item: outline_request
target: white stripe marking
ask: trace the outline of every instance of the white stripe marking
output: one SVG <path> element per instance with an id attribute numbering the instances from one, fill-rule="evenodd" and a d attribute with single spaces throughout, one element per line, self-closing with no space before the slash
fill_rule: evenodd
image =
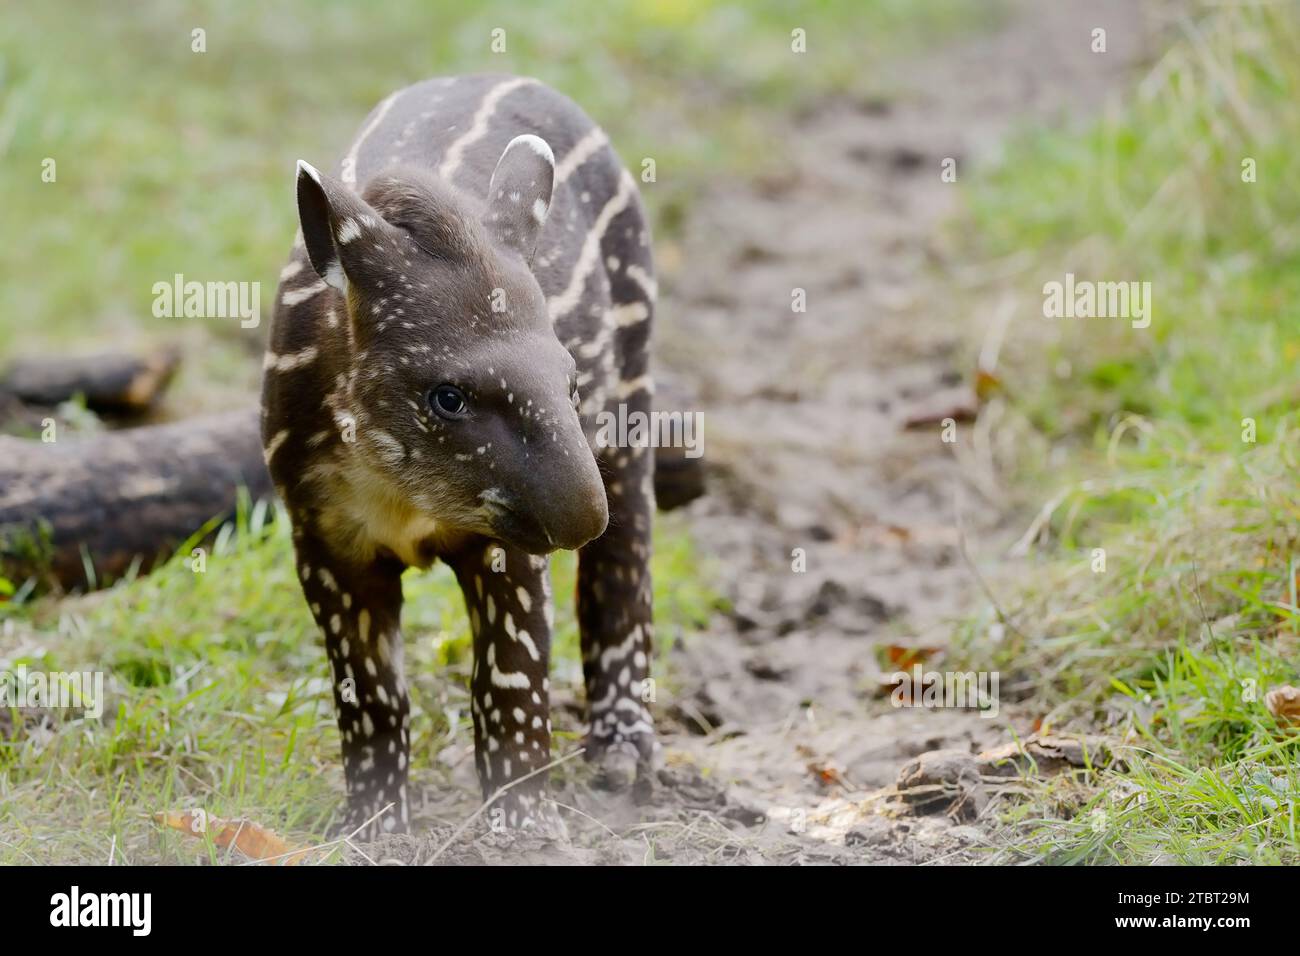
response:
<path id="1" fill-rule="evenodd" d="M 653 394 L 654 390 L 652 376 L 648 374 L 632 380 L 620 382 L 616 390 L 617 397 L 621 399 L 625 399 L 639 390 L 644 389 L 648 394 Z"/>
<path id="2" fill-rule="evenodd" d="M 310 285 L 299 289 L 285 291 L 282 296 L 281 302 L 287 306 L 294 306 L 318 294 L 327 288 L 326 283 L 322 281 L 318 281 Z"/>
<path id="3" fill-rule="evenodd" d="M 264 451 L 264 459 L 268 466 L 273 457 L 289 435 L 288 429 L 279 432 L 269 441 Z"/>
<path id="4" fill-rule="evenodd" d="M 503 156 L 517 146 L 527 146 L 535 153 L 554 168 L 555 162 L 554 155 L 548 143 L 540 137 L 534 134 L 522 134 L 512 139 L 503 152 Z"/>
<path id="5" fill-rule="evenodd" d="M 648 299 L 652 303 L 657 300 L 657 282 L 645 269 L 638 265 L 632 264 L 627 267 L 626 272 L 627 276 L 637 282 L 646 294 Z"/>
<path id="6" fill-rule="evenodd" d="M 316 360 L 319 353 L 316 346 L 310 346 L 296 353 L 279 354 L 267 352 L 264 358 L 264 370 L 268 371 L 287 372 L 310 364 Z"/>
<path id="7" fill-rule="evenodd" d="M 548 312 L 553 323 L 570 310 L 579 302 L 585 284 L 599 257 L 599 244 L 611 221 L 626 208 L 635 188 L 634 182 L 630 174 L 624 169 L 617 192 L 604 206 L 587 236 L 576 263 L 568 286 L 563 293 L 548 301 Z"/>
<path id="8" fill-rule="evenodd" d="M 345 244 L 359 237 L 361 233 L 358 223 L 353 218 L 346 218 L 340 225 L 337 235 L 338 240 L 340 244 Z"/>
<path id="9" fill-rule="evenodd" d="M 629 303 L 614 305 L 610 311 L 610 317 L 615 327 L 625 327 L 634 325 L 649 318 L 649 310 L 647 304 L 643 302 L 635 301 Z"/>
<path id="10" fill-rule="evenodd" d="M 540 661 L 540 654 L 538 648 L 527 631 L 518 631 L 518 640 L 524 645 L 533 661 Z"/>
<path id="11" fill-rule="evenodd" d="M 638 623 L 628 634 L 623 642 L 619 645 L 607 646 L 602 652 L 599 659 L 599 666 L 602 671 L 608 671 L 613 665 L 629 656 L 640 643 L 642 631 Z"/>
<path id="12" fill-rule="evenodd" d="M 343 182 L 350 187 L 356 189 L 356 163 L 359 150 L 366 140 L 374 131 L 403 91 L 396 91 L 380 103 L 374 118 L 361 132 L 342 162 L 340 175 Z"/>
<path id="13" fill-rule="evenodd" d="M 522 86 L 535 84 L 537 81 L 531 78 L 517 77 L 501 83 L 489 90 L 476 113 L 470 129 L 449 147 L 440 165 L 439 172 L 446 179 L 450 181 L 460 165 L 463 154 L 466 148 L 479 140 L 486 134 L 489 121 L 498 103 L 505 95 Z"/>
<path id="14" fill-rule="evenodd" d="M 608 142 L 607 136 L 601 128 L 594 128 L 585 135 L 566 155 L 556 168 L 555 185 L 557 186 L 567 178 L 600 148 Z"/>
<path id="15" fill-rule="evenodd" d="M 504 688 L 526 689 L 530 687 L 531 683 L 527 674 L 522 672 L 505 672 L 493 667 L 490 676 L 490 681 L 493 686 Z"/>

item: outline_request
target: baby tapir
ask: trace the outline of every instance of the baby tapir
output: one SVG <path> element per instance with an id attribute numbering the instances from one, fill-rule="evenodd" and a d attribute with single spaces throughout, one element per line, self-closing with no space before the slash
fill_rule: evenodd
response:
<path id="1" fill-rule="evenodd" d="M 441 559 L 453 569 L 463 592 L 473 636 L 472 712 L 477 768 L 485 799 L 516 780 L 497 804 L 507 825 L 561 833 L 563 825 L 545 790 L 550 744 L 548 657 L 553 618 L 546 554 L 557 548 L 579 549 L 577 599 L 589 724 L 585 753 L 616 786 L 649 779 L 657 748 L 643 695 L 653 631 L 650 575 L 653 454 L 648 447 L 595 447 L 596 415 L 625 403 L 627 412 L 650 412 L 649 338 L 656 293 L 649 232 L 637 188 L 601 130 L 569 99 L 530 78 L 477 75 L 429 80 L 393 93 L 371 112 L 333 178 L 300 161 L 296 183 L 300 232 L 279 286 L 264 374 L 262 432 L 267 466 L 292 520 L 298 574 L 332 666 L 348 796 L 344 829 L 374 833 L 407 829 L 410 722 L 400 623 L 402 570 Z"/>

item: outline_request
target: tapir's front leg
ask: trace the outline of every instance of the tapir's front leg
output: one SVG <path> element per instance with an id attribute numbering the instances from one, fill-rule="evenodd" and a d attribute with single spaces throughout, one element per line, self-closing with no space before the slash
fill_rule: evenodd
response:
<path id="1" fill-rule="evenodd" d="M 562 837 L 566 830 L 555 806 L 546 796 L 547 772 L 541 769 L 550 762 L 549 680 L 548 673 L 552 612 L 547 559 L 483 538 L 478 538 L 444 559 L 455 571 L 465 599 L 473 636 L 474 660 L 471 695 L 477 769 L 485 800 L 505 786 L 511 787 L 495 804 L 490 818 L 509 828 L 531 829 L 545 836 Z"/>
<path id="2" fill-rule="evenodd" d="M 325 645 L 332 669 L 348 799 L 347 814 L 337 831 L 348 835 L 370 821 L 358 837 L 371 840 L 381 833 L 405 832 L 409 825 L 408 792 L 410 704 L 403 672 L 403 650 L 400 622 L 402 599 L 399 562 L 378 560 L 362 566 L 337 558 L 320 539 L 300 529 L 294 533 L 299 575 L 310 609 L 325 635 Z"/>

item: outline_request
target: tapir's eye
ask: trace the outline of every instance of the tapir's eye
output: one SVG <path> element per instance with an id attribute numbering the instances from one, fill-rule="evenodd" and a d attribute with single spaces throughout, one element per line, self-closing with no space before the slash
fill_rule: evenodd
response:
<path id="1" fill-rule="evenodd" d="M 448 419 L 456 419 L 464 417 L 470 411 L 465 397 L 461 390 L 452 385 L 444 384 L 431 389 L 428 395 L 428 403 L 433 411 L 442 417 Z"/>

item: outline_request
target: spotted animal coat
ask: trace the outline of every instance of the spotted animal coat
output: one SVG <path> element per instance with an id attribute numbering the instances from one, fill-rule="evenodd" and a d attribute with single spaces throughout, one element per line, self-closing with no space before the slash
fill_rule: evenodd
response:
<path id="1" fill-rule="evenodd" d="M 653 456 L 649 448 L 596 447 L 598 413 L 650 411 L 648 347 L 656 290 L 649 233 L 636 185 L 601 130 L 570 100 L 531 78 L 477 75 L 433 79 L 399 90 L 373 109 L 332 177 L 301 163 L 297 183 L 301 228 L 278 289 L 263 386 L 263 441 L 268 468 L 292 518 L 298 574 L 306 600 L 322 632 L 333 673 L 348 799 L 343 830 L 402 831 L 409 825 L 410 706 L 403 662 L 401 572 L 442 559 L 455 571 L 473 631 L 472 715 L 477 767 L 485 799 L 510 786 L 496 802 L 497 818 L 506 826 L 564 829 L 545 791 L 550 739 L 548 658 L 553 618 L 546 552 L 558 546 L 579 548 L 577 599 L 588 715 L 587 752 L 610 783 L 645 782 L 657 748 L 645 700 L 653 626 L 650 572 Z"/>

